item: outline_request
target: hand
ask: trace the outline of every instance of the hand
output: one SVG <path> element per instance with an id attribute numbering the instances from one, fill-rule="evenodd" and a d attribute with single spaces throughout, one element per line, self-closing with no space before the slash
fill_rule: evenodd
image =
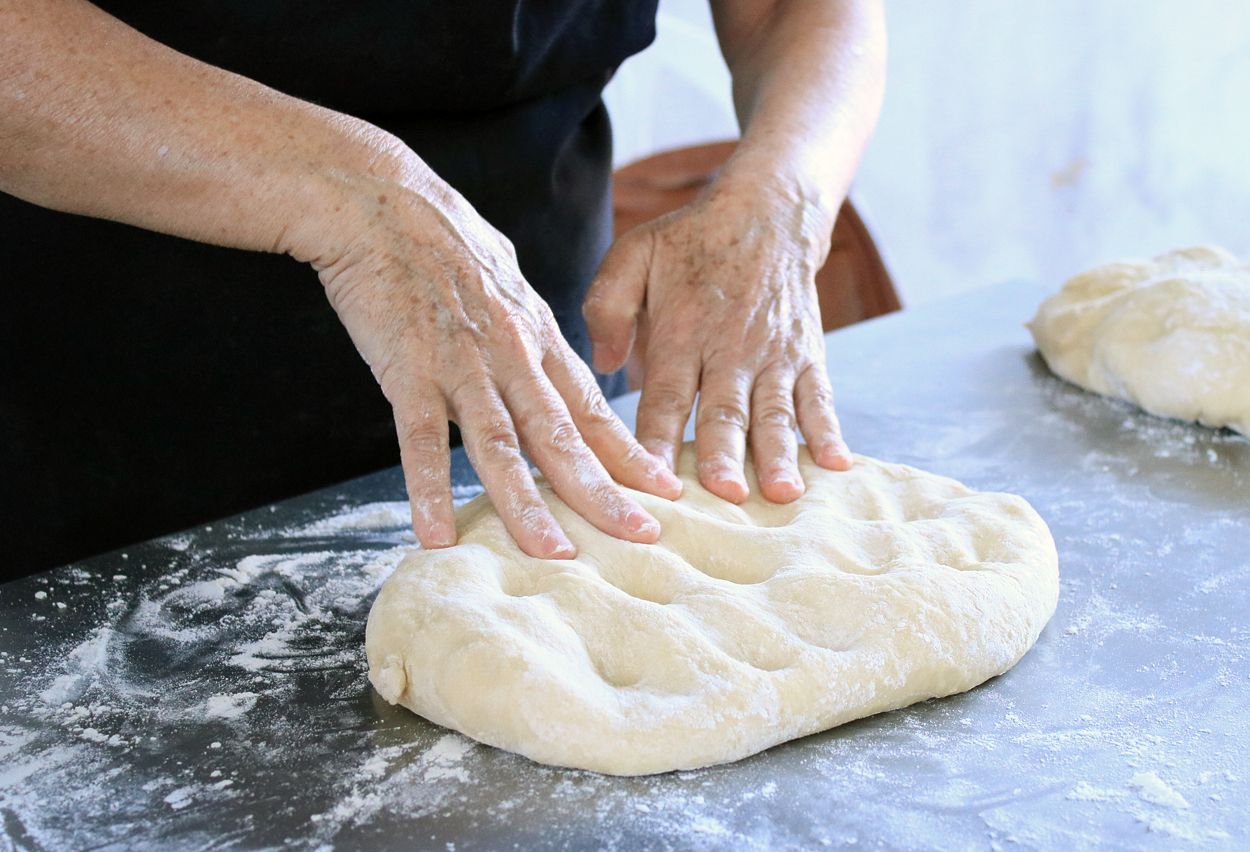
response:
<path id="1" fill-rule="evenodd" d="M 619 368 L 629 354 L 640 318 L 649 323 L 644 378 L 636 429 L 641 444 L 671 466 L 698 392 L 696 436 L 699 479 L 709 491 L 731 502 L 741 502 L 749 494 L 743 468 L 748 437 L 762 494 L 774 502 L 791 502 L 805 490 L 797 465 L 796 422 L 818 465 L 843 471 L 852 465 L 851 454 L 841 437 L 825 367 L 823 339 L 813 277 L 827 254 L 832 221 L 811 213 L 796 196 L 785 193 L 713 185 L 690 205 L 625 233 L 610 249 L 588 294 L 584 310 L 595 346 L 595 369 L 605 372 Z"/>
<path id="2" fill-rule="evenodd" d="M 314 260 L 331 301 L 393 406 L 415 532 L 424 547 L 444 547 L 455 543 L 447 422 L 450 416 L 460 426 L 470 458 L 509 532 L 525 553 L 541 558 L 572 558 L 577 551 L 551 515 L 536 488 L 522 450 L 549 479 L 558 497 L 604 532 L 630 541 L 651 543 L 659 536 L 659 524 L 612 481 L 668 498 L 678 497 L 682 485 L 660 460 L 643 450 L 607 405 L 590 372 L 563 340 L 549 308 L 522 277 L 510 242 L 476 214 L 463 198 L 433 177 L 418 188 L 386 181 L 357 196 L 364 214 L 341 256 Z"/>

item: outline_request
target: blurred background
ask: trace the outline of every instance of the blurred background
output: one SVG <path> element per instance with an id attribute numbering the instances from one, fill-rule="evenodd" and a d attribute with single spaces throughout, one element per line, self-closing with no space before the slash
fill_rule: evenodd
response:
<path id="1" fill-rule="evenodd" d="M 850 194 L 875 239 L 904 302 L 912 305 L 1012 278 L 1060 284 L 1070 275 L 1097 264 L 1127 257 L 1148 257 L 1180 246 L 1213 241 L 1244 258 L 1250 256 L 1250 3 L 1239 0 L 1053 0 L 1043 3 L 995 0 L 887 0 L 890 52 L 885 108 Z M 727 71 L 719 55 L 706 0 L 661 0 L 656 43 L 623 65 L 605 95 L 613 118 L 618 167 L 657 152 L 736 137 Z"/>

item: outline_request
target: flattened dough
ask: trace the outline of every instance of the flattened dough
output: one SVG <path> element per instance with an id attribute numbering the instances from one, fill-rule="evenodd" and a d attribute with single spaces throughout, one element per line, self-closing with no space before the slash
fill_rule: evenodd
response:
<path id="1" fill-rule="evenodd" d="M 1250 269 L 1224 250 L 1213 247 L 1196 247 L 1167 253 L 1149 262 L 1122 262 L 1099 267 L 1071 278 L 1058 293 L 1046 300 L 1028 326 L 1048 366 L 1062 378 L 1099 393 L 1127 400 L 1154 414 L 1195 421 L 1214 428 L 1227 427 L 1250 435 Z"/>
<path id="2" fill-rule="evenodd" d="M 730 762 L 791 739 L 926 699 L 965 691 L 1010 668 L 1034 642 L 1055 609 L 1058 587 L 1056 550 L 1046 524 L 1022 498 L 972 491 L 953 480 L 861 457 L 851 472 L 824 471 L 800 447 L 800 467 L 809 488 L 797 502 L 779 506 L 754 495 L 739 507 L 714 497 L 696 482 L 693 445 L 685 446 L 677 469 L 686 489 L 677 503 L 631 492 L 663 525 L 658 545 L 624 543 L 599 532 L 567 509 L 542 482 L 543 495 L 581 553 L 575 561 L 546 561 L 526 556 L 513 544 L 487 497 L 480 497 L 458 511 L 459 546 L 410 555 L 384 584 L 370 615 L 366 639 L 371 681 L 382 696 L 442 725 L 539 762 L 621 775 L 647 774 Z"/>

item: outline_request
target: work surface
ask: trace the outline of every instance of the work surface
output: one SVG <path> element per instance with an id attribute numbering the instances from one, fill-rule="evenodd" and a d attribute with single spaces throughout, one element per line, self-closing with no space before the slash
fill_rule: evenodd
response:
<path id="1" fill-rule="evenodd" d="M 1049 375 L 1021 325 L 1046 293 L 1028 285 L 1006 285 L 835 332 L 828 339 L 830 369 L 847 438 L 857 451 L 952 476 L 977 489 L 1011 491 L 1025 496 L 1049 523 L 1058 546 L 1062 588 L 1057 614 L 1032 651 L 1011 672 L 967 694 L 917 705 L 780 746 L 734 765 L 630 780 L 548 768 L 467 740 L 381 702 L 365 680 L 364 624 L 376 588 L 412 544 L 398 470 L 0 587 L 0 850 L 310 850 L 777 849 L 851 846 L 864 849 L 1240 849 L 1250 841 L 1250 441 L 1237 435 L 1151 417 L 1127 405 L 1088 394 Z M 454 470 L 461 497 L 477 490 L 460 454 Z M 626 416 L 637 400 L 617 403 Z"/>

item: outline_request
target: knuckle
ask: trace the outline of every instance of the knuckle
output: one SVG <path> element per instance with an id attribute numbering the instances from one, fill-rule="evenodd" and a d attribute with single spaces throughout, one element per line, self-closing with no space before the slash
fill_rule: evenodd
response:
<path id="1" fill-rule="evenodd" d="M 526 492 L 516 492 L 506 501 L 497 501 L 496 505 L 513 535 L 528 535 L 557 525 L 554 518 L 540 497 Z"/>
<path id="2" fill-rule="evenodd" d="M 832 390 L 823 363 L 814 362 L 807 365 L 805 369 L 801 370 L 797 379 L 797 386 L 808 394 L 813 395 L 826 396 L 832 399 Z"/>
<path id="3" fill-rule="evenodd" d="M 493 383 L 487 370 L 482 365 L 476 365 L 456 379 L 452 384 L 448 396 L 458 408 L 462 408 L 465 400 L 491 395 L 493 390 Z"/>
<path id="4" fill-rule="evenodd" d="M 688 407 L 689 400 L 686 394 L 673 387 L 662 386 L 653 388 L 648 396 L 648 401 L 651 407 L 667 413 L 676 413 Z"/>
<path id="5" fill-rule="evenodd" d="M 584 310 L 587 316 L 595 317 L 607 324 L 607 331 L 619 331 L 619 323 L 635 320 L 638 312 L 637 306 L 614 294 L 610 293 L 605 290 L 588 294 L 584 304 Z"/>
<path id="6" fill-rule="evenodd" d="M 370 369 L 379 385 L 388 399 L 402 391 L 402 382 L 398 379 L 396 374 L 401 372 L 394 359 L 388 359 L 380 364 L 369 363 Z"/>
<path id="7" fill-rule="evenodd" d="M 597 491 L 594 498 L 596 504 L 608 521 L 608 523 L 617 524 L 625 520 L 638 506 L 631 500 L 622 494 L 615 486 L 609 485 Z"/>
<path id="8" fill-rule="evenodd" d="M 594 393 L 587 393 L 583 399 L 582 413 L 588 426 L 595 427 L 612 426 L 617 419 L 615 413 L 602 395 L 596 389 Z"/>
<path id="9" fill-rule="evenodd" d="M 623 507 L 627 501 L 615 486 L 610 481 L 598 480 L 587 484 L 585 491 L 588 501 L 596 507 L 603 509 Z"/>
<path id="10" fill-rule="evenodd" d="M 553 450 L 560 454 L 569 454 L 575 452 L 582 444 L 580 432 L 571 420 L 561 418 L 555 423 L 548 434 L 547 443 Z"/>
<path id="11" fill-rule="evenodd" d="M 815 387 L 812 394 L 813 398 L 819 401 L 832 404 L 834 400 L 834 395 L 831 387 L 823 382 L 819 382 Z"/>
<path id="12" fill-rule="evenodd" d="M 533 308 L 534 314 L 533 321 L 535 329 L 545 329 L 549 331 L 555 329 L 558 333 L 558 323 L 551 308 L 546 301 L 538 299 Z"/>
<path id="13" fill-rule="evenodd" d="M 427 459 L 435 456 L 446 449 L 445 428 L 431 419 L 423 419 L 418 421 L 402 425 L 399 430 L 399 438 L 407 453 L 415 459 Z"/>
<path id="14" fill-rule="evenodd" d="M 452 513 L 452 501 L 445 487 L 422 481 L 407 483 L 413 517 L 428 526 Z"/>
<path id="15" fill-rule="evenodd" d="M 727 403 L 718 404 L 712 404 L 702 408 L 699 413 L 698 425 L 702 426 L 717 425 L 746 430 L 747 418 L 741 407 L 735 404 Z"/>
<path id="16" fill-rule="evenodd" d="M 650 467 L 654 465 L 656 459 L 640 444 L 633 440 L 628 440 L 619 456 L 619 460 L 623 465 L 631 467 L 635 466 Z"/>
<path id="17" fill-rule="evenodd" d="M 593 283 L 586 293 L 583 302 L 583 310 L 584 314 L 592 314 L 601 310 L 608 300 L 609 294 L 604 283 L 600 280 Z"/>
<path id="18" fill-rule="evenodd" d="M 823 409 L 832 411 L 834 404 L 834 397 L 831 389 L 826 386 L 818 384 L 803 395 L 801 404 L 808 409 Z"/>
<path id="19" fill-rule="evenodd" d="M 510 461 L 520 456 L 518 439 L 510 425 L 499 423 L 491 423 L 485 425 L 477 435 L 474 443 L 481 458 L 489 463 Z"/>
<path id="20" fill-rule="evenodd" d="M 504 334 L 501 341 L 505 353 L 512 363 L 525 363 L 532 360 L 537 336 L 533 323 L 526 318 L 511 312 L 502 322 Z"/>
<path id="21" fill-rule="evenodd" d="M 760 406 L 755 413 L 755 421 L 757 425 L 792 429 L 795 425 L 795 418 L 791 409 L 787 406 L 776 404 Z"/>

